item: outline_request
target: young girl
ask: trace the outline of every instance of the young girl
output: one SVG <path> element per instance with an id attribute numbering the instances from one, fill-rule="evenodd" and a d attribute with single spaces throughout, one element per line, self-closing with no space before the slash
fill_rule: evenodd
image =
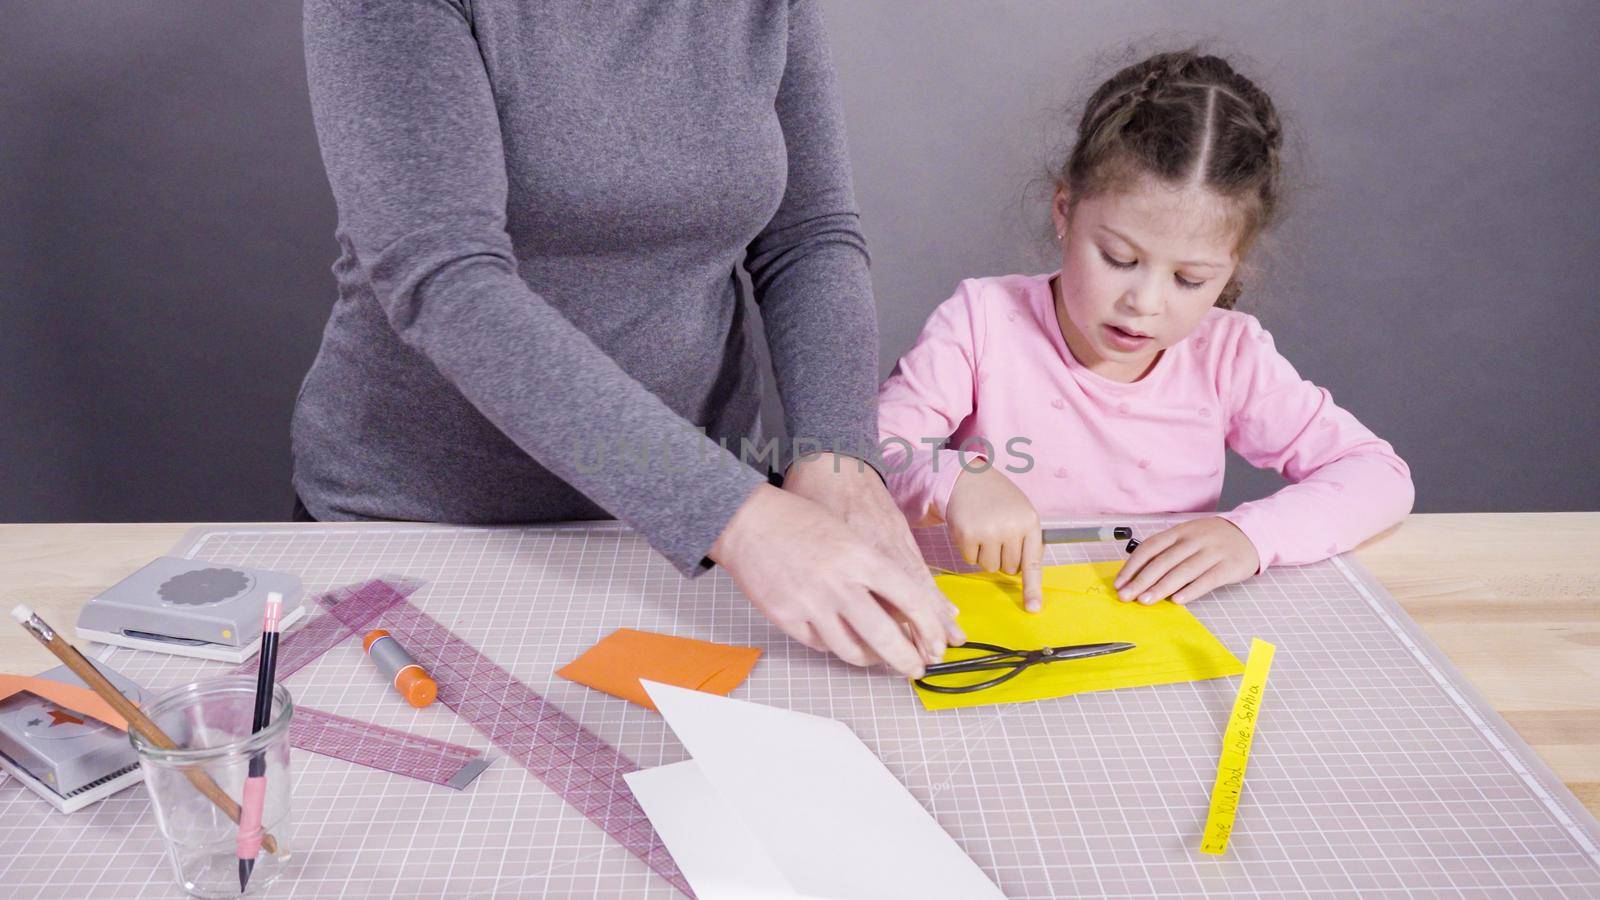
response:
<path id="1" fill-rule="evenodd" d="M 1292 482 L 1274 495 L 1152 535 L 1131 556 L 1114 583 L 1122 599 L 1152 603 L 1169 596 L 1180 604 L 1275 565 L 1305 564 L 1342 552 L 1406 516 L 1415 496 L 1408 468 L 1389 445 L 1334 403 L 1328 391 L 1301 379 L 1254 316 L 1232 310 L 1241 289 L 1234 272 L 1278 205 L 1281 136 L 1278 119 L 1268 96 L 1219 57 L 1179 52 L 1159 54 L 1119 72 L 1096 91 L 1085 106 L 1074 148 L 1055 176 L 1052 214 L 1061 255 L 1058 273 L 968 279 L 939 307 L 879 392 L 880 435 L 889 490 L 914 526 L 944 522 L 969 563 L 1022 576 L 1027 609 L 1040 608 L 1040 517 L 1212 511 L 1221 494 L 1226 446 L 1258 467 L 1272 467 Z"/>

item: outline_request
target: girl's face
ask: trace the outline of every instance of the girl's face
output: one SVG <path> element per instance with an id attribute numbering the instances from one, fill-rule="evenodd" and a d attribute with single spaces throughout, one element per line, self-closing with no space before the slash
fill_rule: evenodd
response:
<path id="1" fill-rule="evenodd" d="M 1189 336 L 1215 302 L 1237 266 L 1235 229 L 1230 202 L 1203 187 L 1172 188 L 1146 177 L 1124 192 L 1111 192 L 1079 201 L 1069 216 L 1069 197 L 1058 189 L 1051 210 L 1060 241 L 1062 263 L 1055 306 L 1064 339 L 1076 360 L 1093 372 L 1117 381 L 1132 382 L 1144 377 L 1164 350 Z"/>

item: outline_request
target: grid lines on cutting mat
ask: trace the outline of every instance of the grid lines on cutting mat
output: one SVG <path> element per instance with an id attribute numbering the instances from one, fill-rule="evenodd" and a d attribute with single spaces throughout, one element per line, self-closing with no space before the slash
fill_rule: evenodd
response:
<path id="1" fill-rule="evenodd" d="M 1279 645 L 1236 828 L 1227 856 L 1208 858 L 1197 849 L 1235 679 L 1115 691 L 1044 702 L 935 712 L 923 711 L 902 678 L 853 668 L 788 641 L 742 598 L 721 570 L 684 580 L 635 534 L 608 522 L 535 529 L 333 525 L 212 529 L 193 535 L 177 554 L 298 573 L 311 593 L 392 572 L 426 580 L 415 604 L 642 768 L 680 761 L 685 752 L 655 713 L 554 677 L 554 671 L 616 628 L 628 627 L 766 648 L 737 697 L 839 719 L 849 725 L 1009 896 L 1320 896 L 1404 894 L 1600 897 L 1594 825 L 1528 749 L 1472 704 L 1473 692 L 1446 668 L 1432 667 L 1392 601 L 1341 560 L 1270 571 L 1191 605 L 1196 615 L 1241 659 L 1254 636 Z M 465 792 L 444 790 L 310 754 L 297 754 L 293 845 L 300 850 L 282 896 L 678 896 L 671 887 L 523 769 L 501 758 Z M 135 788 L 69 818 L 57 816 L 13 781 L 0 785 L 0 881 L 9 896 L 167 896 L 173 887 L 142 789 Z M 297 702 L 445 741 L 491 750 L 481 734 L 439 706 L 414 711 L 395 696 L 352 641 L 331 651 L 287 680 Z M 145 685 L 163 688 L 224 668 L 218 664 L 115 649 L 108 660 Z M 1110 543 L 1047 547 L 1048 564 L 1120 559 Z M 965 569 L 939 529 L 918 532 L 930 563 Z M 1181 517 L 1130 519 L 1143 538 Z M 106 865 L 77 867 L 86 853 Z"/>

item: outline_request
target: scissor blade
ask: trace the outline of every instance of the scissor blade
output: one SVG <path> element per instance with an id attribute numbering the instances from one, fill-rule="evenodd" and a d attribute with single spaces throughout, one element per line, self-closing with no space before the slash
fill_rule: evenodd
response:
<path id="1" fill-rule="evenodd" d="M 1079 659 L 1114 654 L 1136 648 L 1136 644 L 1125 642 L 1104 642 L 1063 647 L 1055 649 L 1051 656 L 1051 660 L 1058 660 Z"/>

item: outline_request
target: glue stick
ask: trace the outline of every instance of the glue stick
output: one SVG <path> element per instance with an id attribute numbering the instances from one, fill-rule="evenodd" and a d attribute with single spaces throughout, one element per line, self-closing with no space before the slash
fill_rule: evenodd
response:
<path id="1" fill-rule="evenodd" d="M 433 702 L 437 693 L 437 685 L 429 675 L 391 635 L 387 630 L 378 629 L 366 634 L 363 644 L 366 654 L 391 681 L 392 686 L 414 707 L 421 708 Z"/>

